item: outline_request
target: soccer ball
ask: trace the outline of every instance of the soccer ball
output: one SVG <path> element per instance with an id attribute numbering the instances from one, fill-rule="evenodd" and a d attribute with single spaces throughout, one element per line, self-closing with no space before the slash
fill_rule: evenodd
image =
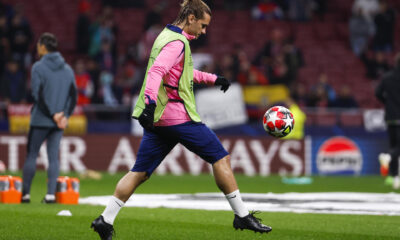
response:
<path id="1" fill-rule="evenodd" d="M 294 120 L 293 115 L 287 108 L 280 106 L 274 106 L 267 110 L 263 118 L 263 125 L 266 132 L 272 136 L 277 137 L 282 137 L 286 136 L 291 132 L 294 127 Z"/>

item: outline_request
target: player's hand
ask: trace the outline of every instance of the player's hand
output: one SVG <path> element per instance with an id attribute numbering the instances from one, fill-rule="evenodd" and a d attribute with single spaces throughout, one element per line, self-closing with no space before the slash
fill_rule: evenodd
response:
<path id="1" fill-rule="evenodd" d="M 142 113 L 139 117 L 138 119 L 140 124 L 143 128 L 147 130 L 151 130 L 153 127 L 154 118 L 154 114 L 156 106 L 155 104 L 146 104 L 146 106 Z"/>
<path id="2" fill-rule="evenodd" d="M 57 122 L 58 129 L 59 128 L 63 130 L 67 127 L 68 123 L 68 119 L 64 116 Z"/>
<path id="3" fill-rule="evenodd" d="M 218 77 L 215 82 L 214 85 L 219 86 L 221 86 L 220 90 L 224 92 L 225 93 L 227 91 L 231 84 L 231 82 L 224 77 L 222 76 L 218 76 Z"/>
<path id="4" fill-rule="evenodd" d="M 61 119 L 63 116 L 64 118 L 64 112 L 57 112 L 59 113 L 55 113 L 53 116 L 53 118 L 54 122 L 58 123 Z"/>

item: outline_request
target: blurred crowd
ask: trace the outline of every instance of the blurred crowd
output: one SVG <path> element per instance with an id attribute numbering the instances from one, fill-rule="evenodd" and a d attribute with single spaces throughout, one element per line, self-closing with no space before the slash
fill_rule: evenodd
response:
<path id="1" fill-rule="evenodd" d="M 23 5 L 18 4 L 13 7 L 5 4 L 0 3 L 0 83 L 0 99 L 8 102 L 17 103 L 27 101 L 27 81 L 31 59 L 30 46 L 33 40 L 33 34 L 28 20 L 25 18 Z"/>
<path id="2" fill-rule="evenodd" d="M 352 15 L 349 21 L 349 31 L 351 48 L 355 55 L 359 56 L 366 68 L 366 74 L 368 78 L 374 79 L 378 79 L 382 77 L 384 73 L 391 69 L 387 55 L 390 56 L 394 48 L 394 35 L 396 19 L 395 10 L 390 6 L 386 0 L 356 0 L 353 5 L 352 10 Z"/>
<path id="3" fill-rule="evenodd" d="M 125 3 L 122 1 L 103 1 L 103 7 L 99 13 L 93 13 L 90 0 L 80 0 L 78 8 L 79 14 L 75 28 L 76 38 L 74 60 L 70 63 L 75 72 L 79 95 L 78 104 L 131 105 L 132 99 L 140 90 L 152 44 L 163 28 L 163 13 L 169 3 L 167 0 L 162 1 L 150 9 L 146 8 L 147 12 L 143 26 L 143 33 L 136 41 L 125 47 L 123 53 L 118 48 L 119 28 L 112 5 Z M 244 86 L 255 85 L 266 86 L 280 84 L 287 87 L 293 100 L 303 107 L 357 108 L 358 104 L 354 98 L 351 89 L 345 85 L 336 90 L 330 86 L 327 74 L 322 72 L 311 87 L 303 85 L 297 81 L 297 73 L 306 63 L 302 51 L 295 43 L 295 37 L 278 27 L 272 30 L 263 47 L 257 50 L 256 56 L 250 57 L 241 44 L 236 44 L 227 54 L 216 56 L 196 50 L 207 45 L 207 36 L 193 43 L 193 56 L 195 63 L 200 70 L 216 73 Z M 34 46 L 34 37 L 28 20 L 24 15 L 23 5 L 17 4 L 12 6 L 0 3 L 0 101 L 11 103 L 31 102 L 29 82 L 29 70 L 36 57 Z M 384 0 L 354 0 L 349 26 L 350 46 L 353 51 L 366 66 L 368 77 L 376 79 L 391 68 L 385 55 L 393 51 L 395 12 Z M 230 10 L 248 9 L 254 21 L 280 20 L 285 21 L 310 21 L 321 19 L 328 10 L 325 0 L 255 0 L 249 1 L 233 0 L 224 2 L 223 8 Z M 144 1 L 137 1 L 133 7 L 144 7 Z M 213 9 L 213 1 L 206 1 L 210 5 Z"/>

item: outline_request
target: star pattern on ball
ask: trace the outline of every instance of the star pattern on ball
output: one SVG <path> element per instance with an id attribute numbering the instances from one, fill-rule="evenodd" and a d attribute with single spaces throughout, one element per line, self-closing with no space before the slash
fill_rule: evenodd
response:
<path id="1" fill-rule="evenodd" d="M 292 131 L 294 124 L 294 120 L 293 115 L 287 108 L 280 106 L 275 106 L 269 109 L 268 109 L 263 118 L 263 125 L 265 130 L 271 135 L 275 137 L 283 137 L 287 135 Z"/>

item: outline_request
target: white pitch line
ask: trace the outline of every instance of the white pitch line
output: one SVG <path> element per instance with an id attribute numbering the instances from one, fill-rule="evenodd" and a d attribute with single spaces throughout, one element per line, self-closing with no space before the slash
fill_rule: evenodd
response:
<path id="1" fill-rule="evenodd" d="M 331 192 L 333 193 L 290 193 L 276 194 L 272 193 L 262 194 L 256 194 L 242 193 L 242 197 L 245 202 L 248 209 L 272 212 L 316 213 L 335 214 L 379 215 L 400 216 L 400 194 L 394 193 L 383 194 L 379 193 Z M 154 208 L 163 207 L 167 208 L 188 209 L 219 210 L 232 210 L 222 193 L 199 193 L 197 194 L 134 194 L 125 204 L 126 207 L 141 207 Z M 106 205 L 110 196 L 94 196 L 79 199 L 79 204 Z"/>

